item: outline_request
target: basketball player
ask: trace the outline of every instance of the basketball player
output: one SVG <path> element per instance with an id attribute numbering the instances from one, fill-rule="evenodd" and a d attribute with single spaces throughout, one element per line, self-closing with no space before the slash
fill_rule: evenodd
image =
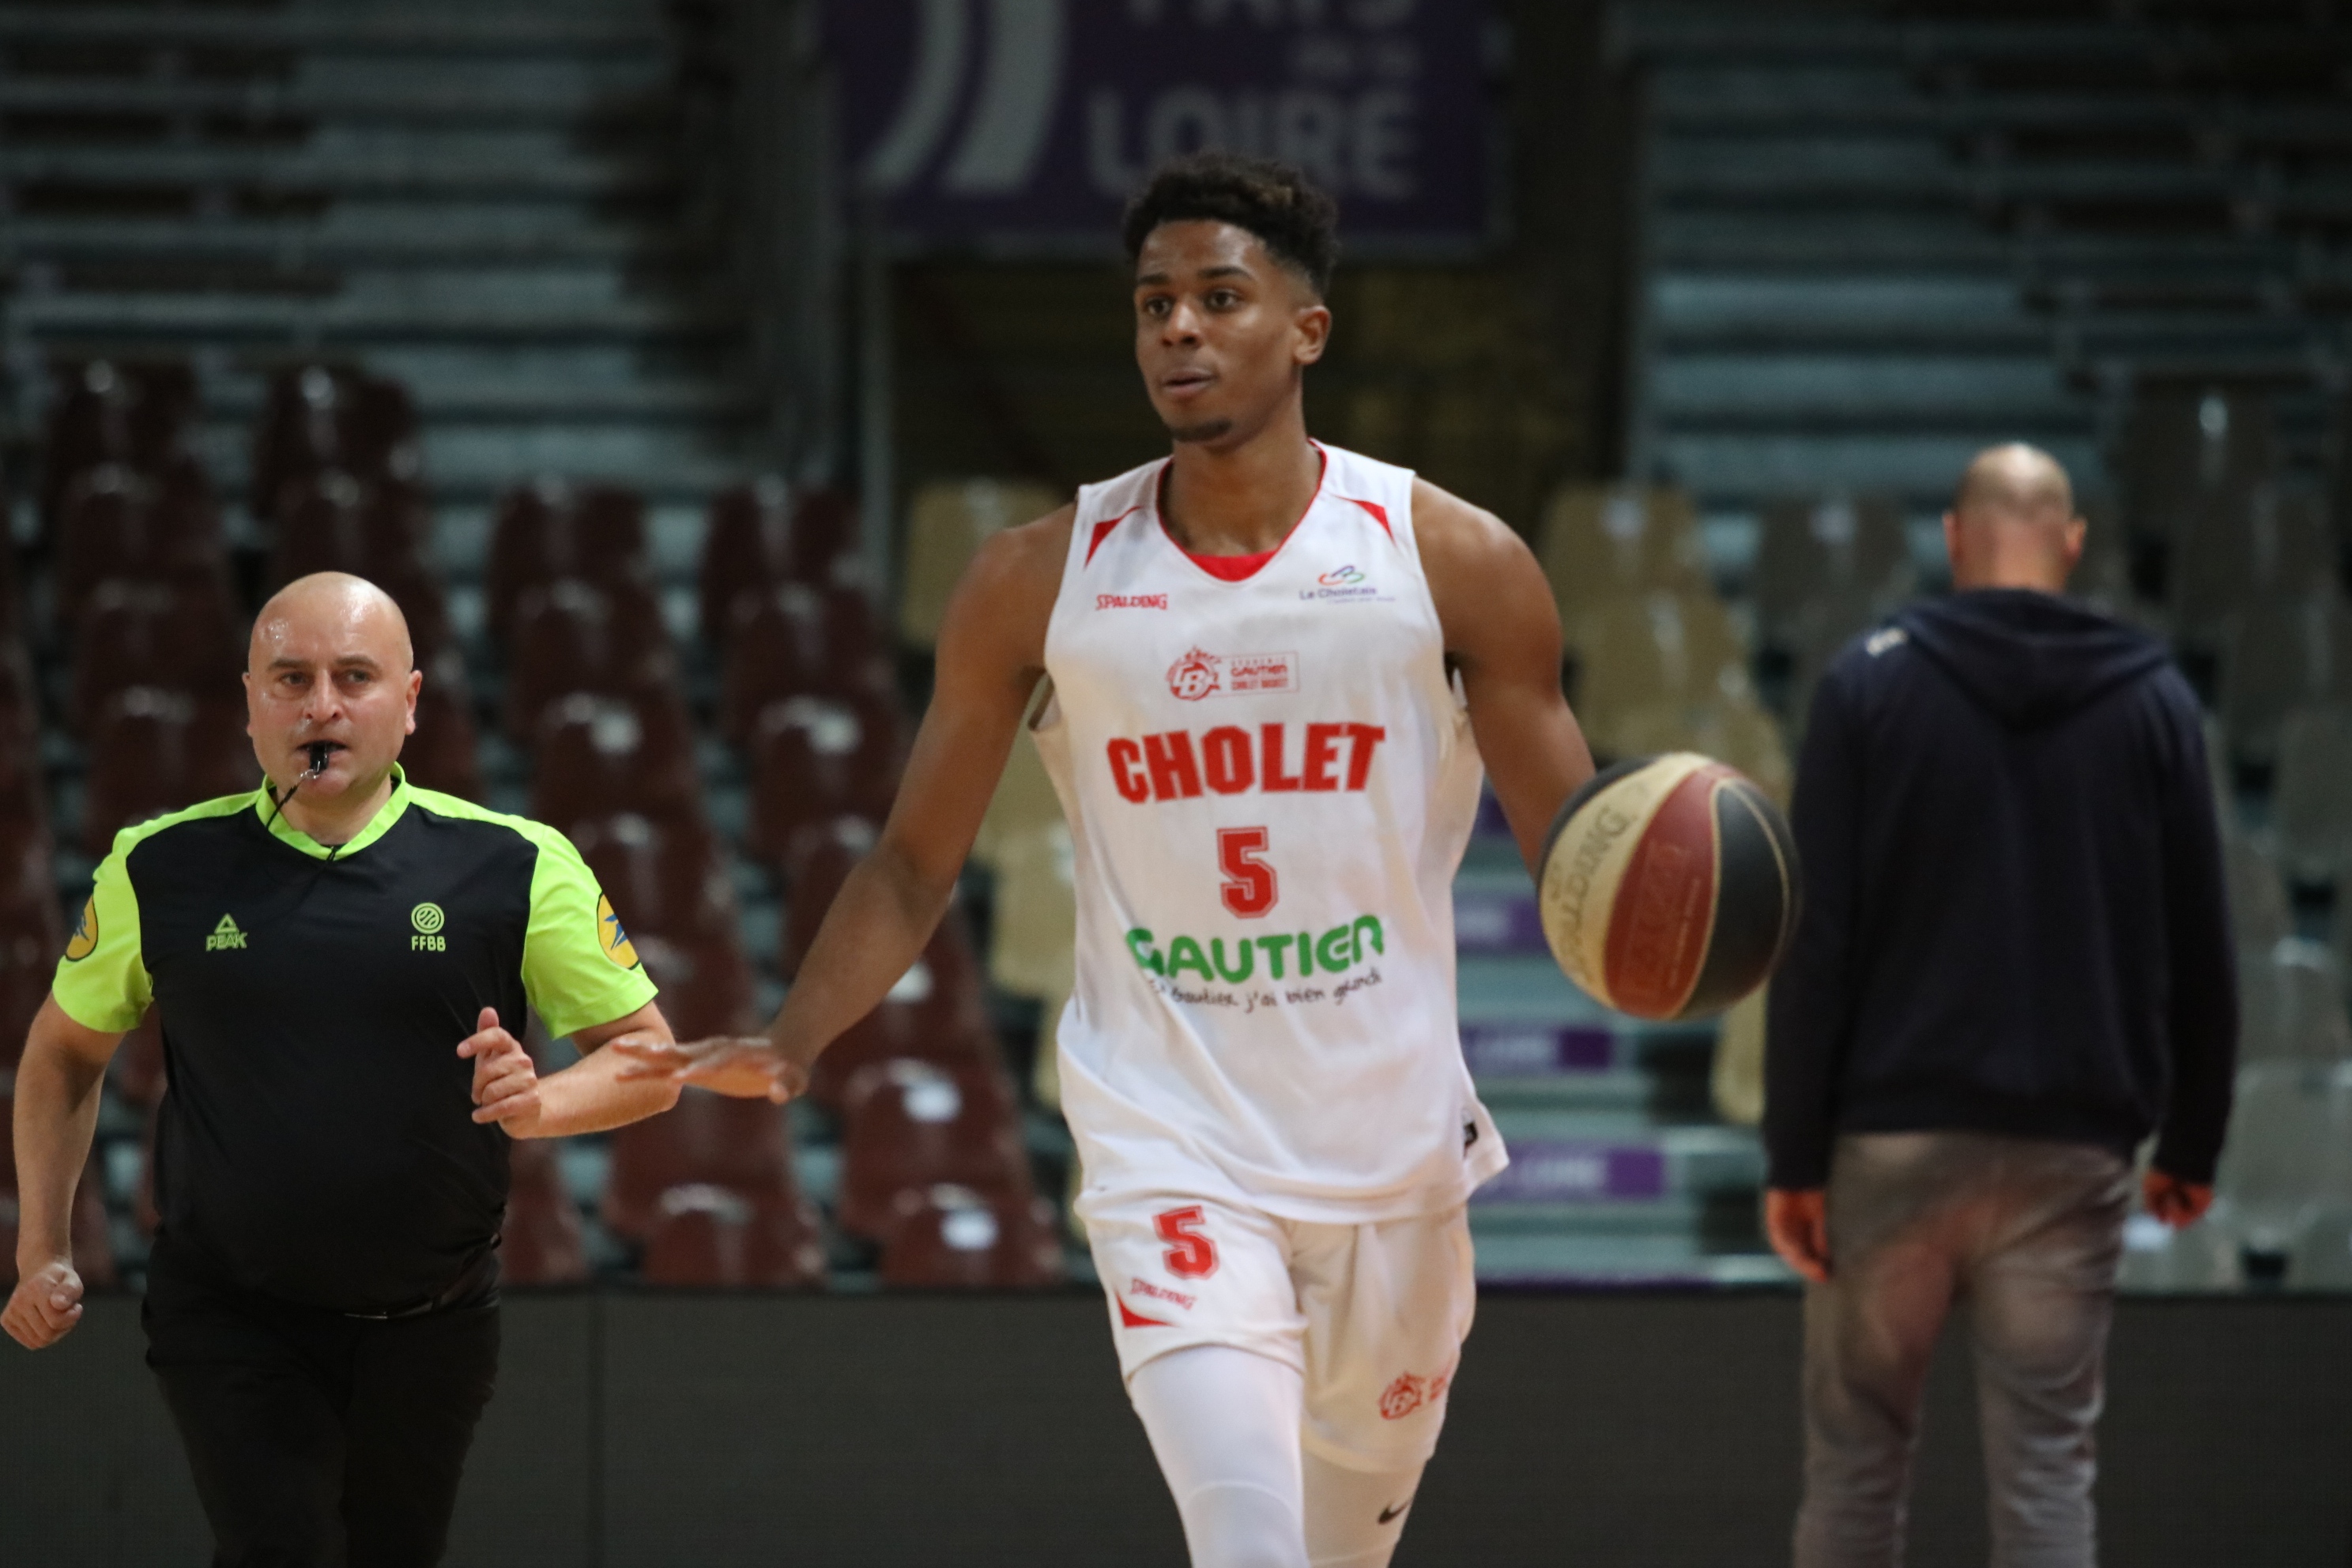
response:
<path id="1" fill-rule="evenodd" d="M 741 1095 L 793 1096 L 818 1051 L 883 999 L 940 920 L 1024 717 L 1043 752 L 1073 832 L 1079 923 L 1076 992 L 1059 1026 L 1061 1083 L 1087 1177 L 1080 1200 L 1130 1394 L 1179 1506 L 1195 1564 L 1257 1568 L 1387 1564 L 1438 1433 L 1475 1299 L 1465 1198 L 1507 1162 L 1458 1049 L 1451 885 L 1477 808 L 1482 761 L 1531 866 L 1553 816 L 1592 767 L 1559 687 L 1560 640 L 1551 595 L 1530 552 L 1502 522 L 1403 471 L 1308 439 L 1301 378 L 1328 342 L 1336 208 L 1286 167 L 1210 153 L 1167 165 L 1128 212 L 1139 363 L 1173 456 L 1080 492 L 1075 504 L 986 543 L 956 592 L 939 641 L 936 691 L 877 847 L 842 889 L 768 1037 L 635 1050 L 647 1070 Z"/>

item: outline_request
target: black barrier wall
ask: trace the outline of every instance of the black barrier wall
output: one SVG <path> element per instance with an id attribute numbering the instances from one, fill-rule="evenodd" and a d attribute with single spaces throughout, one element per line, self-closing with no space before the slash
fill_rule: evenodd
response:
<path id="1" fill-rule="evenodd" d="M 1099 1297 L 840 1299 L 615 1294 L 510 1299 L 501 1384 L 474 1453 L 450 1561 L 462 1568 L 786 1568 L 1083 1564 L 1182 1568 L 1181 1532 L 1118 1383 Z M 1397 1568 L 1765 1568 L 1784 1563 L 1798 1481 L 1797 1301 L 1767 1295 L 1496 1297 L 1483 1301 L 1441 1453 L 1417 1501 Z M 2103 1561 L 2121 1568 L 2343 1568 L 2352 1552 L 2352 1300 L 2125 1301 L 2115 1331 L 2101 1485 Z M 142 1365 L 135 1301 L 100 1300 L 69 1342 L 38 1356 L 0 1345 L 0 1563 L 131 1568 L 202 1563 L 205 1542 L 186 1471 Z M 1937 1371 L 1915 1514 L 1914 1568 L 1979 1568 L 1986 1555 L 1967 1356 L 1957 1336 Z"/>

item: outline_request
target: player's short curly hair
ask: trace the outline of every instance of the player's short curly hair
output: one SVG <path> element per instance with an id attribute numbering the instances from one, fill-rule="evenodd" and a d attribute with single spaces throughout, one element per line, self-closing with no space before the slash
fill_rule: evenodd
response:
<path id="1" fill-rule="evenodd" d="M 1129 261 L 1135 260 L 1151 232 L 1165 223 L 1202 220 L 1226 222 L 1256 237 L 1274 258 L 1306 277 L 1319 295 L 1327 291 L 1339 258 L 1338 203 L 1294 167 L 1276 161 L 1208 150 L 1181 156 L 1163 163 L 1127 207 L 1121 230 Z"/>

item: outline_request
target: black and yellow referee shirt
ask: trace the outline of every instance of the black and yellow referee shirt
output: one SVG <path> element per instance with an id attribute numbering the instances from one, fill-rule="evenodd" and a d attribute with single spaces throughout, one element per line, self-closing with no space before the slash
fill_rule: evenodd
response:
<path id="1" fill-rule="evenodd" d="M 399 1310 L 445 1290 L 497 1240 L 508 1190 L 507 1133 L 472 1121 L 471 1064 L 455 1054 L 486 1005 L 519 1032 L 528 1003 L 558 1037 L 627 1016 L 656 994 L 612 908 L 571 842 L 549 827 L 408 784 L 396 771 L 391 798 L 362 832 L 342 847 L 320 846 L 274 812 L 266 792 L 215 800 L 123 830 L 106 858 L 53 984 L 59 1007 L 94 1031 L 124 1032 L 161 1006 L 169 1087 L 161 1112 L 154 1187 L 164 1244 L 227 1284 L 284 1300 L 356 1312 Z"/>

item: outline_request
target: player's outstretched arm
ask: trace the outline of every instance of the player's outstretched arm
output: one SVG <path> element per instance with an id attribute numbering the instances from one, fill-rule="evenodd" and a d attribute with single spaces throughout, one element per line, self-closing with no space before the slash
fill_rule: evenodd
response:
<path id="1" fill-rule="evenodd" d="M 932 700 L 917 734 L 898 795 L 874 850 L 848 877 L 819 929 L 783 1007 L 762 1038 L 720 1038 L 666 1046 L 625 1039 L 614 1047 L 635 1060 L 629 1075 L 663 1077 L 740 1096 L 787 1100 L 805 1088 L 809 1066 L 824 1047 L 873 1009 L 919 957 L 946 909 L 1044 669 L 1045 639 L 1069 546 L 1075 507 L 1066 507 L 1040 521 L 997 535 L 983 545 L 950 600 L 938 643 Z"/>
<path id="2" fill-rule="evenodd" d="M 1556 605 L 1540 567 L 1528 547 L 1499 519 L 1425 481 L 1415 482 L 1414 530 L 1452 665 L 1462 678 L 1473 730 L 1492 785 L 1531 872 L 1538 870 L 1546 835 L 1560 806 L 1594 773 L 1590 751 L 1560 689 L 1561 637 Z"/>
<path id="3" fill-rule="evenodd" d="M 69 1332 L 82 1315 L 83 1285 L 72 1259 L 70 1231 L 73 1196 L 89 1158 L 107 1066 L 122 1036 L 89 1029 L 65 1013 L 52 996 L 45 1001 L 32 1026 L 16 1079 L 13 1124 L 19 1208 L 16 1288 L 0 1317 L 0 1327 L 26 1349 L 43 1349 Z"/>

